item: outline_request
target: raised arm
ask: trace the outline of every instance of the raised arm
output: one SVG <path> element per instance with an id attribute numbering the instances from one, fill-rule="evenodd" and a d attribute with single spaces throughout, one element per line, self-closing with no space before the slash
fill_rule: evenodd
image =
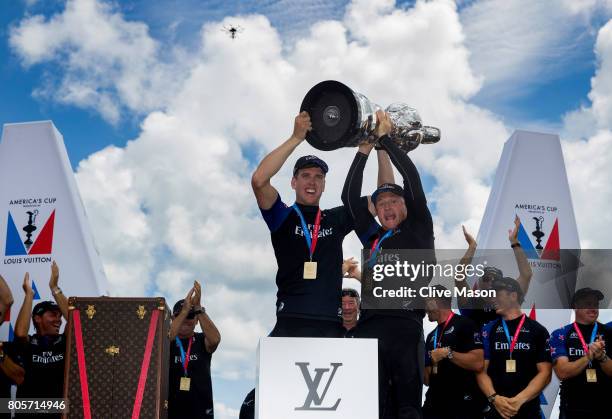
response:
<path id="1" fill-rule="evenodd" d="M 509 240 L 513 249 L 514 254 L 519 271 L 519 276 L 517 280 L 522 290 L 524 295 L 526 295 L 529 287 L 530 281 L 533 275 L 532 269 L 524 252 L 518 240 L 518 233 L 520 225 L 520 218 L 515 215 L 514 228 L 508 231 L 509 235 Z"/>
<path id="2" fill-rule="evenodd" d="M 193 297 L 195 293 L 195 287 L 192 287 L 185 298 L 183 304 L 181 311 L 172 321 L 170 325 L 170 329 L 168 335 L 171 341 L 175 339 L 180 329 L 181 325 L 188 315 L 191 310 Z"/>
<path id="3" fill-rule="evenodd" d="M 363 173 L 369 154 L 374 145 L 365 144 L 360 146 L 358 151 L 349 169 L 342 193 L 342 200 L 344 205 L 354 222 L 356 232 L 362 243 L 366 243 L 370 236 L 374 233 L 377 226 L 373 216 L 368 208 L 361 204 L 361 192 L 363 180 Z"/>
<path id="4" fill-rule="evenodd" d="M 28 340 L 28 333 L 30 325 L 34 292 L 30 282 L 29 273 L 26 272 L 24 277 L 23 288 L 25 294 L 23 303 L 20 309 L 15 325 L 15 338 L 22 340 Z"/>
<path id="5" fill-rule="evenodd" d="M 471 264 L 473 258 L 477 247 L 477 243 L 471 234 L 466 230 L 465 226 L 462 226 L 464 237 L 468 245 L 468 247 L 465 253 L 458 264 L 464 267 Z M 469 299 L 465 296 L 458 296 L 457 299 L 459 308 L 470 308 Z M 467 287 L 467 278 L 459 279 L 455 278 L 455 286 L 457 290 L 461 290 Z M 465 272 L 465 267 L 462 271 Z"/>
<path id="6" fill-rule="evenodd" d="M 267 155 L 261 162 L 253 174 L 251 181 L 252 187 L 259 207 L 264 210 L 270 209 L 276 200 L 278 192 L 270 183 L 271 178 L 280 170 L 287 159 L 295 149 L 305 138 L 307 131 L 311 130 L 312 127 L 309 114 L 304 111 L 299 114 L 295 119 L 293 132 L 290 138 Z"/>
<path id="7" fill-rule="evenodd" d="M 379 188 L 382 184 L 389 183 L 395 183 L 395 178 L 391 161 L 388 154 L 385 150 L 381 149 L 377 150 L 378 170 L 377 185 Z"/>
<path id="8" fill-rule="evenodd" d="M 201 305 L 201 284 L 196 280 L 194 285 L 195 293 L 193 297 L 193 305 L 195 310 L 200 312 L 197 317 L 201 328 L 205 337 L 205 345 L 207 352 L 212 354 L 217 348 L 221 339 L 220 333 L 216 326 Z"/>
<path id="9" fill-rule="evenodd" d="M 417 168 L 407 154 L 398 147 L 389 136 L 385 134 L 379 138 L 380 145 L 387 151 L 392 162 L 403 178 L 406 205 L 410 213 L 419 218 L 431 221 L 431 215 L 428 209 L 425 195 Z M 381 119 L 381 114 L 388 118 L 388 115 L 379 111 L 377 114 L 378 121 Z"/>
<path id="10" fill-rule="evenodd" d="M 68 320 L 68 309 L 69 305 L 67 297 L 63 293 L 61 289 L 58 285 L 59 277 L 59 269 L 57 263 L 53 260 L 51 267 L 51 272 L 49 284 L 50 289 L 54 299 L 58 305 L 64 319 Z"/>
<path id="11" fill-rule="evenodd" d="M 5 317 L 6 312 L 10 309 L 14 301 L 11 291 L 8 285 L 2 276 L 0 274 L 0 326 L 3 322 Z"/>

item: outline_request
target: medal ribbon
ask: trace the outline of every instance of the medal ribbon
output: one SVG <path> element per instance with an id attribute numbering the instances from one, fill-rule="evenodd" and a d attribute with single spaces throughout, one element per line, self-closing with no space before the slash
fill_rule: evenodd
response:
<path id="1" fill-rule="evenodd" d="M 370 252 L 369 266 L 372 267 L 374 264 L 376 257 L 378 254 L 381 245 L 384 240 L 391 236 L 395 232 L 392 230 L 388 230 L 382 237 L 378 236 L 372 244 Z"/>
<path id="2" fill-rule="evenodd" d="M 575 321 L 573 325 L 576 332 L 583 347 L 584 353 L 586 356 L 588 353 L 588 345 L 585 340 L 576 322 Z M 598 326 L 597 323 L 595 323 L 591 336 L 589 344 L 594 342 L 595 338 L 596 338 Z M 589 369 L 591 365 L 591 364 L 590 360 L 589 363 Z"/>
<path id="3" fill-rule="evenodd" d="M 509 330 L 506 323 L 504 319 L 502 319 L 503 328 L 508 341 L 510 344 L 509 350 L 510 354 L 510 359 L 512 359 L 512 354 L 520 333 L 521 327 L 523 326 L 526 316 L 527 315 L 523 314 L 521 319 L 515 332 L 514 336 L 511 341 L 510 337 Z"/>
<path id="4" fill-rule="evenodd" d="M 296 202 L 292 207 L 298 215 L 300 219 L 304 235 L 309 251 L 310 260 L 311 262 L 318 240 L 318 236 L 320 228 L 321 214 L 320 207 L 318 210 L 313 228 L 312 239 L 311 238 L 310 231 L 306 223 L 303 215 Z"/>
<path id="5" fill-rule="evenodd" d="M 451 312 L 446 320 L 440 333 L 440 339 L 439 343 L 437 339 L 438 335 L 438 328 L 440 327 L 436 327 L 434 334 L 434 340 L 433 344 L 434 349 L 440 347 L 441 347 L 442 340 L 443 334 L 446 328 L 453 317 L 455 313 Z"/>
<path id="6" fill-rule="evenodd" d="M 187 376 L 188 374 L 188 365 L 190 360 L 190 356 L 192 344 L 194 339 L 193 337 L 190 338 L 187 353 L 185 353 L 185 351 L 181 341 L 180 340 L 177 335 L 177 337 L 175 337 L 178 348 L 179 347 L 181 355 L 181 359 L 184 371 L 184 375 Z"/>

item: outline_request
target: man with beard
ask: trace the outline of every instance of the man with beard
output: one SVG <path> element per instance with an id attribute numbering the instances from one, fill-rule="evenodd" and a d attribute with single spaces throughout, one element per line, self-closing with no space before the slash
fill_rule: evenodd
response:
<path id="1" fill-rule="evenodd" d="M 552 370 L 548 332 L 541 324 L 522 313 L 521 306 L 524 296 L 521 288 L 517 281 L 507 276 L 493 281 L 492 288 L 496 291 L 495 304 L 496 312 L 499 317 L 486 325 L 482 332 L 485 362 L 483 371 L 477 375 L 478 384 L 491 406 L 485 417 L 492 419 L 532 419 L 540 417 L 539 393 L 550 383 Z"/>
<path id="2" fill-rule="evenodd" d="M 576 291 L 572 300 L 572 307 L 575 313 L 575 322 L 554 331 L 551 338 L 551 351 L 554 371 L 561 381 L 560 392 L 561 401 L 560 406 L 560 419 L 595 418 L 605 417 L 611 412 L 608 398 L 612 392 L 612 363 L 606 353 L 606 344 L 612 341 L 612 331 L 598 321 L 599 313 L 599 303 L 604 297 L 600 291 L 589 288 L 583 288 Z"/>
<path id="3" fill-rule="evenodd" d="M 48 398 L 63 398 L 64 368 L 66 344 L 65 332 L 60 334 L 60 329 L 62 322 L 62 316 L 67 319 L 68 313 L 68 301 L 58 285 L 59 277 L 59 268 L 54 260 L 51 266 L 51 274 L 49 283 L 50 289 L 55 301 L 42 301 L 32 308 L 34 293 L 30 280 L 27 274 L 23 284 L 25 295 L 15 326 L 15 339 L 16 351 L 25 371 L 24 383 L 17 388 L 17 399 Z M 34 325 L 35 335 L 28 336 L 30 317 Z M 39 417 L 39 415 L 29 415 L 25 414 L 18 417 Z M 60 418 L 60 414 L 55 415 L 51 418 Z"/>
<path id="4" fill-rule="evenodd" d="M 365 248 L 370 250 L 371 260 L 375 260 L 381 249 L 434 249 L 433 223 L 417 169 L 411 160 L 393 141 L 388 135 L 392 127 L 392 123 L 387 113 L 378 110 L 375 135 L 378 139 L 377 143 L 388 153 L 393 164 L 402 176 L 404 188 L 392 183 L 381 184 L 371 196 L 381 225 L 377 223 L 373 216 L 359 204 L 365 165 L 374 144 L 364 144 L 360 146 L 348 173 L 342 196 L 343 201 L 355 223 L 355 230 Z M 383 309 L 377 310 L 362 310 L 355 337 L 379 339 L 379 417 L 422 418 L 421 405 L 424 363 L 423 320 L 424 312 L 418 309 Z"/>

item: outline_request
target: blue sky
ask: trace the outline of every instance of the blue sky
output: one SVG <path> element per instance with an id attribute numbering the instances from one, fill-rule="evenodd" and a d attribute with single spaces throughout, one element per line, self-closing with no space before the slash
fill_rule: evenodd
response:
<path id="1" fill-rule="evenodd" d="M 436 244 L 462 248 L 461 223 L 477 232 L 503 143 L 516 127 L 561 134 L 577 219 L 593 221 L 579 226 L 581 240 L 591 247 L 610 247 L 607 231 L 612 219 L 608 209 L 612 191 L 609 160 L 612 125 L 609 82 L 612 4 L 609 0 L 576 1 L 560 0 L 557 8 L 526 0 L 457 1 L 403 2 L 396 4 L 388 0 L 297 1 L 103 0 L 0 0 L 0 123 L 51 119 L 62 133 L 109 281 L 117 295 L 163 294 L 172 301 L 183 296 L 193 280 L 205 278 L 209 310 L 222 331 L 222 345 L 214 360 L 215 395 L 220 419 L 234 417 L 243 395 L 252 387 L 256 341 L 270 330 L 274 320 L 274 260 L 266 231 L 250 191 L 249 176 L 259 157 L 290 134 L 293 116 L 305 92 L 320 79 L 337 78 L 382 103 L 403 100 L 417 107 L 426 121 L 433 120 L 443 131 L 441 143 L 414 153 L 436 222 Z M 329 176 L 323 206 L 335 205 L 353 150 L 340 150 L 324 155 L 337 175 Z M 291 196 L 286 168 L 274 181 L 283 196 Z M 245 27 L 238 40 L 231 41 L 221 28 L 231 23 Z M 346 240 L 345 254 L 358 254 L 358 242 Z M 365 177 L 372 179 L 375 168 L 369 165 Z M 253 261 L 246 270 L 241 264 L 244 259 Z M 219 257 L 219 248 L 232 250 Z"/>
<path id="2" fill-rule="evenodd" d="M 4 123 L 52 119 L 63 134 L 71 161 L 74 167 L 84 158 L 110 144 L 121 146 L 138 134 L 138 126 L 144 115 L 138 114 L 125 114 L 117 125 L 110 124 L 94 112 L 31 97 L 33 90 L 44 83 L 45 72 L 54 72 L 54 64 L 38 64 L 25 69 L 8 44 L 8 29 L 17 23 L 28 13 L 49 16 L 62 11 L 63 1 L 36 2 L 33 6 L 28 6 L 25 1 L 4 0 L 0 3 L 2 11 L 0 15 L 0 75 L 1 84 L 0 121 Z M 346 2 L 312 2 L 319 3 L 306 8 L 306 18 L 300 20 L 298 25 L 288 24 L 288 15 L 299 8 L 293 2 L 271 1 L 264 2 L 220 1 L 201 2 L 194 0 L 179 1 L 173 0 L 159 0 L 151 1 L 138 0 L 117 2 L 115 6 L 129 20 L 145 21 L 148 25 L 151 35 L 163 43 L 178 44 L 189 50 L 197 48 L 197 35 L 204 23 L 221 20 L 226 16 L 241 14 L 260 13 L 266 15 L 281 34 L 287 36 L 287 43 L 295 36 L 308 31 L 310 24 L 322 17 L 329 19 L 341 19 Z M 486 88 L 472 99 L 472 103 L 494 111 L 511 125 L 518 127 L 527 126 L 532 127 L 534 123 L 552 127 L 559 126 L 565 113 L 588 103 L 587 94 L 590 89 L 590 79 L 593 75 L 596 58 L 592 50 L 584 50 L 583 60 L 571 68 L 567 68 L 541 81 L 533 80 L 524 81 L 530 86 L 526 89 L 522 85 L 520 95 L 507 97 L 489 96 Z M 408 7 L 413 2 L 406 2 L 404 7 Z"/>

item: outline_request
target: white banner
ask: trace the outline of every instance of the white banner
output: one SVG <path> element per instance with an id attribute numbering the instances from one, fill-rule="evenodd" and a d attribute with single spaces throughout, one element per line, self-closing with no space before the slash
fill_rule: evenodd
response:
<path id="1" fill-rule="evenodd" d="M 0 150 L 0 273 L 9 284 L 15 301 L 8 318 L 0 330 L 0 339 L 5 340 L 10 337 L 24 296 L 22 285 L 25 272 L 29 272 L 35 291 L 34 304 L 44 300 L 53 300 L 48 286 L 51 261 L 56 259 L 60 270 L 59 284 L 65 295 L 96 296 L 108 294 L 104 272 L 88 226 L 85 212 L 61 135 L 50 120 L 39 122 L 4 125 Z"/>
<path id="2" fill-rule="evenodd" d="M 559 136 L 517 130 L 505 144 L 495 177 L 477 240 L 479 249 L 509 249 L 508 230 L 512 228 L 515 215 L 520 217 L 519 241 L 527 256 L 533 271 L 533 275 L 524 305 L 549 332 L 570 322 L 571 310 L 542 309 L 542 307 L 569 307 L 569 300 L 576 287 L 576 271 L 559 276 L 564 261 L 559 258 L 559 249 L 580 249 L 580 244 Z M 541 400 L 543 412 L 549 417 L 557 395 L 559 383 L 553 373 L 553 381 L 546 389 Z M 506 276 L 517 278 L 519 274 L 516 264 L 505 258 L 498 266 Z"/>
<path id="3" fill-rule="evenodd" d="M 378 345 L 376 339 L 332 339 L 310 338 L 267 338 L 261 338 L 258 349 L 258 358 L 256 396 L 256 419 L 370 419 L 378 417 L 378 362 L 377 353 Z"/>

